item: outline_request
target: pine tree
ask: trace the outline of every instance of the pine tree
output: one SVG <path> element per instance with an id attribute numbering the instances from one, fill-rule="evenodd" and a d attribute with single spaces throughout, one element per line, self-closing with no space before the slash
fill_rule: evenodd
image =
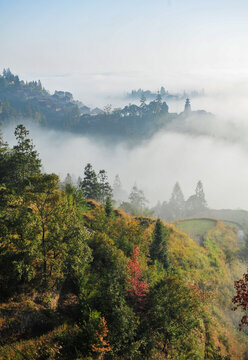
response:
<path id="1" fill-rule="evenodd" d="M 140 106 L 141 108 L 145 107 L 146 104 L 145 103 L 147 99 L 146 98 L 143 92 L 142 92 L 140 100 Z"/>
<path id="2" fill-rule="evenodd" d="M 205 199 L 205 196 L 202 183 L 201 181 L 198 181 L 195 192 L 195 194 L 190 196 L 188 200 L 186 202 L 186 212 L 187 216 L 192 216 L 197 215 L 203 211 L 207 207 L 207 203 Z"/>
<path id="3" fill-rule="evenodd" d="M 73 185 L 73 181 L 72 177 L 68 172 L 64 180 L 64 184 L 66 184 Z"/>
<path id="4" fill-rule="evenodd" d="M 199 207 L 203 208 L 207 207 L 207 203 L 205 199 L 205 193 L 204 195 L 203 185 L 201 181 L 198 181 L 195 192 L 195 194 L 197 198 L 199 203 Z"/>
<path id="5" fill-rule="evenodd" d="M 98 176 L 99 188 L 99 192 L 97 197 L 97 201 L 98 200 L 103 203 L 106 201 L 107 197 L 112 197 L 112 189 L 108 181 L 107 175 L 105 170 L 100 170 Z"/>
<path id="6" fill-rule="evenodd" d="M 29 183 L 29 180 L 32 176 L 40 174 L 41 165 L 41 161 L 31 139 L 28 136 L 29 132 L 24 125 L 20 124 L 16 128 L 14 133 L 17 140 L 17 145 L 14 146 L 7 160 L 6 168 L 7 172 L 6 177 L 4 180 L 9 186 L 14 188 L 17 191 L 22 191 L 25 186 Z"/>
<path id="7" fill-rule="evenodd" d="M 127 193 L 123 189 L 121 181 L 119 176 L 118 173 L 115 177 L 115 179 L 113 185 L 113 198 L 118 202 L 122 201 L 126 201 L 128 197 Z"/>
<path id="8" fill-rule="evenodd" d="M 174 220 L 175 219 L 180 218 L 184 216 L 185 205 L 184 196 L 182 192 L 181 188 L 178 182 L 176 182 L 176 184 L 174 186 L 171 197 L 169 203 L 171 214 Z"/>
<path id="9" fill-rule="evenodd" d="M 110 196 L 108 196 L 106 200 L 105 206 L 105 210 L 107 217 L 110 217 L 111 216 L 113 212 L 113 208 Z"/>
<path id="10" fill-rule="evenodd" d="M 138 189 L 137 185 L 135 184 L 133 187 L 131 192 L 129 196 L 129 199 L 132 205 L 138 209 L 140 209 L 142 210 L 147 202 L 148 202 L 142 190 Z"/>
<path id="11" fill-rule="evenodd" d="M 156 112 L 157 114 L 160 113 L 162 104 L 162 97 L 160 93 L 160 91 L 157 92 L 156 101 Z"/>
<path id="12" fill-rule="evenodd" d="M 97 176 L 90 163 L 89 163 L 85 166 L 84 173 L 84 178 L 82 182 L 81 183 L 81 188 L 84 194 L 86 199 L 94 199 L 98 200 L 99 192 L 99 185 L 98 181 Z"/>
<path id="13" fill-rule="evenodd" d="M 168 240 L 170 232 L 169 230 L 166 230 L 162 223 L 160 219 L 159 218 L 156 222 L 154 231 L 153 232 L 153 240 L 150 246 L 150 255 L 152 262 L 155 262 L 155 260 L 159 261 L 163 266 L 165 270 L 169 273 L 171 268 L 171 264 L 169 256 L 168 245 Z"/>

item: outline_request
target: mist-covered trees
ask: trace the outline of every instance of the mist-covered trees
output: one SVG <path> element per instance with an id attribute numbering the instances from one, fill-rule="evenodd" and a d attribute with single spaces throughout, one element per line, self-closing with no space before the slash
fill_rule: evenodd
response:
<path id="1" fill-rule="evenodd" d="M 197 216 L 201 215 L 207 208 L 207 203 L 205 198 L 205 194 L 203 189 L 203 185 L 201 181 L 198 181 L 194 194 L 189 197 L 185 202 L 184 196 L 180 186 L 178 182 L 174 185 L 172 193 L 169 202 L 164 201 L 162 204 L 158 203 L 154 209 L 156 215 L 161 217 L 168 221 L 172 221 L 176 219 L 179 219 L 184 217 Z"/>
<path id="2" fill-rule="evenodd" d="M 133 187 L 129 196 L 130 204 L 139 209 L 143 209 L 147 202 L 147 199 L 146 199 L 143 191 L 137 187 L 136 183 Z"/>
<path id="3" fill-rule="evenodd" d="M 127 193 L 126 192 L 123 188 L 120 177 L 118 174 L 115 177 L 113 185 L 113 197 L 115 201 L 116 201 L 118 205 L 119 203 L 120 205 L 121 201 L 126 201 L 128 197 Z"/>
<path id="4" fill-rule="evenodd" d="M 143 190 L 139 189 L 137 185 L 135 184 L 132 188 L 129 197 L 129 202 L 125 201 L 120 204 L 120 208 L 129 213 L 132 215 L 143 215 L 148 216 L 152 215 L 152 211 L 148 208 L 147 209 L 146 205 L 148 201 L 145 196 Z"/>
<path id="5" fill-rule="evenodd" d="M 180 186 L 178 182 L 177 181 L 173 189 L 171 197 L 169 202 L 169 206 L 171 214 L 173 218 L 182 218 L 185 214 L 185 202 L 183 193 Z"/>
<path id="6" fill-rule="evenodd" d="M 204 195 L 203 185 L 201 181 L 198 181 L 195 191 L 195 194 L 191 196 L 190 196 L 185 205 L 187 215 L 190 216 L 199 213 L 205 209 L 206 209 L 207 205 L 207 203 L 205 199 L 205 193 Z"/>

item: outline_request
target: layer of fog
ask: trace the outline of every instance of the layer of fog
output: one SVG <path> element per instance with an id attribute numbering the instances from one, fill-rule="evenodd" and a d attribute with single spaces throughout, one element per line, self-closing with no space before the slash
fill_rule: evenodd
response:
<path id="1" fill-rule="evenodd" d="M 135 182 L 142 189 L 152 205 L 159 201 L 168 200 L 175 182 L 179 181 L 186 198 L 194 193 L 195 187 L 198 180 L 202 180 L 209 206 L 213 208 L 241 208 L 248 209 L 248 193 L 247 189 L 248 177 L 248 154 L 246 144 L 246 133 L 248 136 L 248 128 L 243 123 L 241 128 L 237 125 L 237 133 L 242 139 L 241 143 L 229 141 L 228 136 L 232 137 L 230 133 L 225 140 L 221 136 L 213 137 L 206 135 L 197 136 L 173 131 L 160 133 L 148 141 L 133 148 L 129 148 L 124 144 L 115 145 L 114 148 L 84 137 L 56 131 L 42 129 L 37 127 L 30 127 L 30 135 L 34 142 L 42 160 L 45 172 L 56 172 L 62 179 L 70 172 L 75 178 L 79 176 L 83 177 L 83 168 L 89 161 L 96 170 L 105 169 L 109 176 L 110 182 L 113 183 L 115 175 L 119 174 L 124 188 L 129 192 Z M 4 137 L 12 146 L 15 142 L 13 134 L 14 126 L 3 129 Z M 216 120 L 216 126 L 221 134 L 221 129 L 226 129 L 221 120 Z"/>

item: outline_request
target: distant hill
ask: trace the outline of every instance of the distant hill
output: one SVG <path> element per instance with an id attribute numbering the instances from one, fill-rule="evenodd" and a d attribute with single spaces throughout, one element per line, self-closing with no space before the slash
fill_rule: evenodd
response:
<path id="1" fill-rule="evenodd" d="M 162 86 L 159 92 L 164 100 L 173 100 L 177 101 L 182 100 L 188 97 L 192 98 L 202 96 L 205 94 L 204 89 L 200 90 L 201 91 L 194 90 L 187 92 L 185 91 L 181 93 L 172 93 L 167 90 Z M 157 94 L 158 93 L 150 90 L 144 90 L 140 88 L 140 89 L 136 90 L 132 90 L 129 94 L 128 92 L 125 97 L 126 99 L 139 100 L 143 97 L 144 97 L 148 100 L 152 100 L 156 99 Z"/>
<path id="2" fill-rule="evenodd" d="M 149 138 L 162 129 L 166 129 L 169 131 L 174 128 L 174 123 L 182 132 L 186 117 L 184 112 L 180 114 L 170 113 L 167 103 L 163 100 L 163 96 L 170 96 L 163 88 L 156 94 L 151 94 L 152 101 L 148 102 L 144 97 L 140 105 L 130 104 L 122 108 L 114 109 L 109 105 L 102 109 L 96 108 L 92 109 L 78 101 L 74 100 L 73 95 L 69 92 L 56 90 L 54 94 L 50 94 L 42 85 L 40 81 L 25 82 L 16 75 L 13 75 L 9 69 L 4 71 L 0 77 L 0 122 L 5 125 L 12 122 L 17 123 L 27 120 L 44 127 L 69 131 L 90 136 L 96 136 L 104 138 L 111 137 L 112 141 L 117 140 L 127 140 L 136 141 Z M 211 114 L 202 111 L 189 114 L 198 118 L 205 118 Z"/>

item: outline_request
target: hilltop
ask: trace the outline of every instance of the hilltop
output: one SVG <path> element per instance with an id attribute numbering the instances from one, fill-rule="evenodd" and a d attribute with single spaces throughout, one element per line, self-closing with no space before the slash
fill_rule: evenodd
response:
<path id="1" fill-rule="evenodd" d="M 79 101 L 74 100 L 73 96 L 70 92 L 56 91 L 52 95 L 43 87 L 40 81 L 25 82 L 21 80 L 8 69 L 3 71 L 3 73 L 0 77 L 0 120 L 4 126 L 12 122 L 17 123 L 30 121 L 32 123 L 51 129 L 57 129 L 90 136 L 110 139 L 113 141 L 123 140 L 132 141 L 138 141 L 149 138 L 163 129 L 171 132 L 171 127 L 180 125 L 182 131 L 186 113 L 184 112 L 180 114 L 170 113 L 166 102 L 161 94 L 157 93 L 155 98 L 148 103 L 144 97 L 140 99 L 140 106 L 133 104 L 126 105 L 122 108 L 113 109 L 110 105 L 106 106 L 102 109 L 97 108 L 91 109 Z M 187 115 L 194 116 L 205 121 L 213 115 L 202 110 Z"/>

